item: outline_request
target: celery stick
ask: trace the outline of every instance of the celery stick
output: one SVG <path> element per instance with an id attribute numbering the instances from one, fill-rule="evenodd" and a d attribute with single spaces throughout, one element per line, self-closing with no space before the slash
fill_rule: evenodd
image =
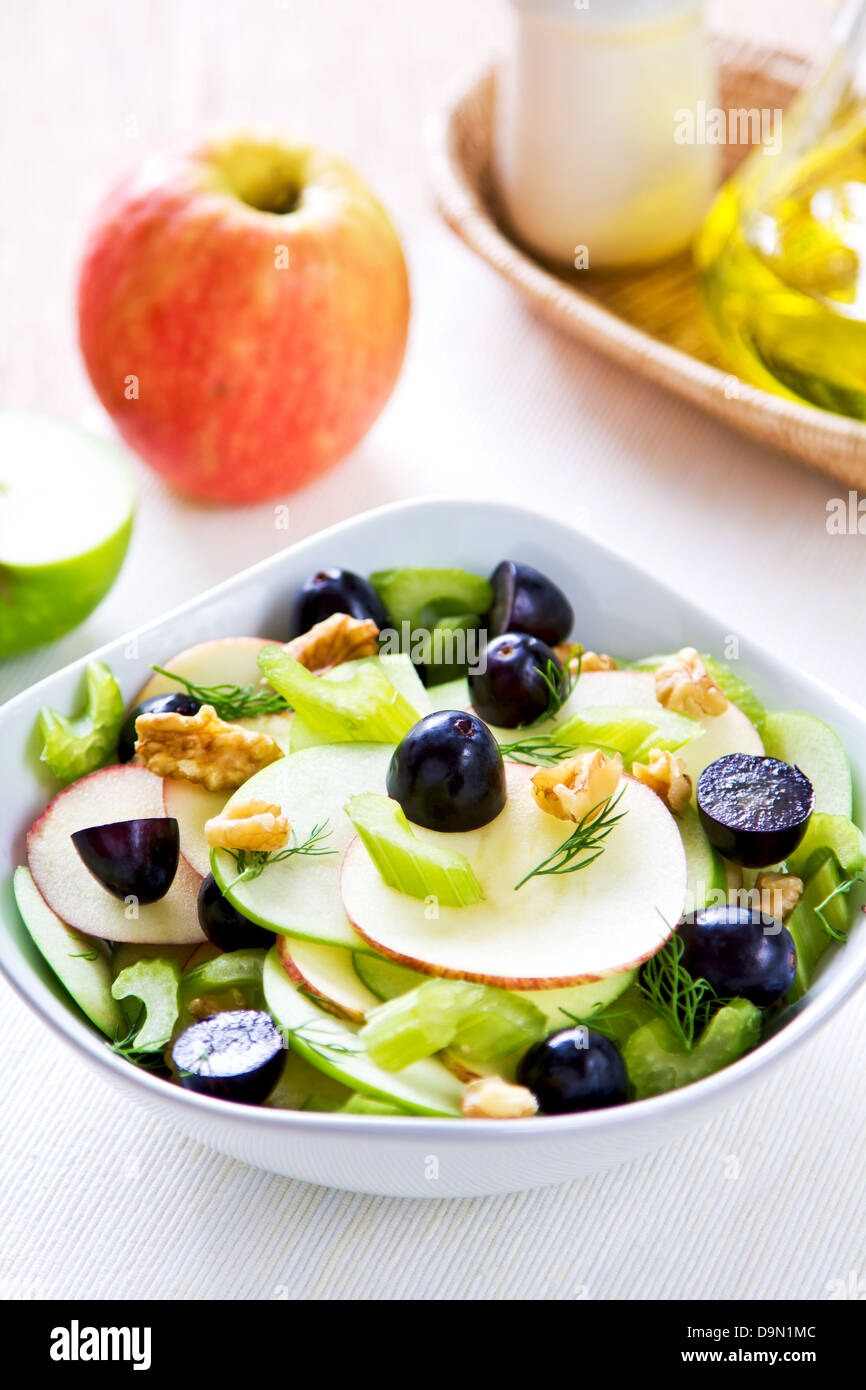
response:
<path id="1" fill-rule="evenodd" d="M 116 743 L 124 715 L 124 705 L 121 691 L 110 669 L 103 662 L 91 661 L 86 668 L 86 692 L 84 713 L 77 717 L 69 718 L 48 707 L 43 707 L 39 712 L 38 725 L 43 744 L 40 759 L 47 764 L 62 783 L 66 785 L 101 767 L 105 762 L 116 760 Z"/>
<path id="2" fill-rule="evenodd" d="M 277 691 L 287 699 L 309 730 L 329 741 L 398 742 L 419 718 L 417 712 L 392 684 L 380 664 L 358 664 L 358 669 L 349 677 L 314 676 L 277 645 L 267 645 L 258 652 L 258 663 L 264 675 Z"/>
<path id="3" fill-rule="evenodd" d="M 378 1066 L 390 1071 L 398 1071 L 439 1051 L 451 1043 L 461 1018 L 477 1004 L 482 995 L 483 987 L 460 981 L 431 979 L 409 993 L 392 999 L 370 1013 L 359 1035 L 367 1054 Z"/>
<path id="4" fill-rule="evenodd" d="M 722 1007 L 711 1019 L 697 1043 L 689 1053 L 684 1049 L 665 1020 L 660 1018 L 637 1029 L 627 1040 L 623 1054 L 635 1099 L 643 1099 L 688 1085 L 730 1065 L 759 1041 L 761 1028 L 761 1011 L 748 1000 L 739 998 Z"/>
<path id="5" fill-rule="evenodd" d="M 702 734 L 703 730 L 699 721 L 661 708 L 657 710 L 634 706 L 599 706 L 583 708 L 562 724 L 555 726 L 555 737 L 563 743 L 605 745 L 619 752 L 628 763 L 646 756 L 651 748 L 674 752 Z"/>
<path id="6" fill-rule="evenodd" d="M 492 603 L 492 590 L 488 580 L 459 569 L 405 568 L 378 571 L 370 576 L 370 581 L 385 604 L 396 627 L 406 620 L 413 626 L 420 623 L 425 614 L 424 610 L 435 606 L 437 618 L 452 614 L 486 614 Z"/>
<path id="7" fill-rule="evenodd" d="M 111 992 L 116 1001 L 134 996 L 141 1000 L 147 1013 L 145 1021 L 130 1043 L 130 1051 L 160 1051 L 167 1045 L 179 1014 L 178 992 L 181 978 L 180 968 L 176 962 L 166 957 L 159 956 L 140 960 L 121 971 L 113 982 Z"/>
<path id="8" fill-rule="evenodd" d="M 847 881 L 832 854 L 827 854 L 826 858 L 813 872 L 807 881 L 802 896 L 785 924 L 793 939 L 797 950 L 797 971 L 794 982 L 785 998 L 786 1003 L 794 1002 L 805 994 L 811 985 L 816 964 L 835 939 L 844 939 L 850 924 L 846 893 L 843 886 Z"/>
<path id="9" fill-rule="evenodd" d="M 808 879 L 830 851 L 847 878 L 858 878 L 866 867 L 863 838 L 860 830 L 848 817 L 816 813 L 811 818 L 803 839 L 787 861 L 789 871 L 804 879 Z"/>
<path id="10" fill-rule="evenodd" d="M 364 793 L 351 797 L 345 809 L 382 878 L 388 886 L 418 899 L 436 898 L 441 905 L 455 907 L 468 906 L 483 899 L 483 891 L 467 858 L 459 852 L 421 842 L 416 838 L 402 809 L 396 801 L 377 793 Z"/>

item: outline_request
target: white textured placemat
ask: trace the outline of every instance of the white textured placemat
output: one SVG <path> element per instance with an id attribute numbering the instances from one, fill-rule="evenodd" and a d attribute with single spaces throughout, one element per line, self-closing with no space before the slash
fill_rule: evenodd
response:
<path id="1" fill-rule="evenodd" d="M 498 0 L 330 0 L 326 7 L 290 0 L 252 6 L 239 0 L 143 0 L 133 8 L 92 0 L 65 7 L 35 0 L 0 11 L 0 78 L 16 118 L 0 125 L 8 216 L 0 230 L 5 335 L 0 341 L 2 401 L 80 416 L 88 396 L 75 353 L 69 300 L 75 257 L 87 211 L 112 173 L 150 143 L 207 120 L 227 118 L 302 125 L 358 161 L 394 210 L 407 242 L 416 297 L 406 371 L 386 415 L 348 464 L 290 502 L 290 531 L 277 531 L 269 505 L 235 515 L 179 502 L 144 475 L 136 536 L 123 578 L 98 614 L 65 641 L 0 669 L 0 698 L 293 540 L 358 510 L 400 497 L 468 488 L 532 504 L 571 518 L 763 642 L 857 697 L 866 687 L 862 624 L 865 536 L 828 536 L 825 523 L 830 483 L 748 443 L 536 323 L 498 279 L 435 224 L 424 187 L 419 122 L 458 65 L 476 66 L 497 43 L 504 9 Z M 866 1118 L 861 1039 L 866 1021 L 864 992 L 768 1083 L 712 1126 L 646 1160 L 558 1189 L 486 1200 L 416 1203 L 329 1192 L 245 1169 L 175 1134 L 101 1086 L 1 983 L 3 1050 L 0 1087 L 0 1296 L 152 1298 L 826 1297 L 866 1279 L 866 1235 L 862 1196 Z M 786 34 L 813 7 L 785 0 Z"/>

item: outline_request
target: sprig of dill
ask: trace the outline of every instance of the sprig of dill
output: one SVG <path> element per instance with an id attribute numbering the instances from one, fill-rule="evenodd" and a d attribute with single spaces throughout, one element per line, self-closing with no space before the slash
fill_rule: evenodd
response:
<path id="1" fill-rule="evenodd" d="M 610 1005 L 598 1004 L 587 1016 L 579 1017 L 560 1005 L 559 1010 L 564 1016 L 577 1026 L 593 1030 L 615 1042 L 619 1040 L 619 1030 L 615 1025 L 617 1020 L 628 1018 L 632 1010 L 628 1009 L 613 1010 Z"/>
<path id="2" fill-rule="evenodd" d="M 262 685 L 250 685 L 243 687 L 233 684 L 220 684 L 209 687 L 197 685 L 183 676 L 154 665 L 153 670 L 185 687 L 187 693 L 204 703 L 211 705 L 219 717 L 227 721 L 258 715 L 282 712 L 290 708 L 287 700 L 277 692 Z"/>
<path id="3" fill-rule="evenodd" d="M 358 1056 L 363 1054 L 364 1050 L 363 1046 L 352 1048 L 339 1041 L 325 1041 L 315 1036 L 316 1029 L 320 1029 L 325 1025 L 314 1018 L 292 1026 L 280 1026 L 279 1030 L 282 1034 L 288 1047 L 288 1041 L 291 1036 L 299 1037 L 308 1047 L 321 1054 L 330 1052 L 336 1055 Z"/>
<path id="4" fill-rule="evenodd" d="M 530 727 L 556 715 L 565 703 L 574 689 L 580 676 L 583 656 L 583 647 L 575 643 L 562 666 L 555 660 L 548 659 L 545 668 L 536 667 L 535 669 L 548 689 L 548 704 L 544 712 L 529 724 L 522 727 Z M 576 663 L 573 671 L 570 666 L 576 655 Z"/>
<path id="5" fill-rule="evenodd" d="M 848 892 L 861 879 L 857 878 L 850 878 L 841 883 L 822 900 L 813 910 L 821 923 L 824 930 L 832 940 L 843 943 L 847 941 L 847 931 L 842 931 L 832 926 L 825 915 L 824 910 L 833 899 L 840 895 Z"/>
<path id="6" fill-rule="evenodd" d="M 533 765 L 541 764 L 553 766 L 574 754 L 575 746 L 557 740 L 553 734 L 539 734 L 500 745 L 500 751 L 503 757 L 513 761 Z"/>
<path id="7" fill-rule="evenodd" d="M 234 859 L 238 870 L 237 876 L 227 885 L 223 892 L 228 892 L 238 884 L 256 879 L 272 864 L 284 861 L 296 855 L 317 856 L 335 854 L 335 849 L 320 848 L 321 842 L 330 836 L 329 822 L 326 820 L 314 826 L 304 842 L 296 843 L 292 832 L 292 843 L 280 851 L 266 851 L 228 850 L 229 855 Z"/>
<path id="8" fill-rule="evenodd" d="M 625 811 L 613 815 L 624 794 L 624 787 L 615 798 L 609 797 L 590 809 L 577 824 L 570 836 L 550 855 L 521 879 L 515 886 L 515 892 L 535 876 L 555 875 L 573 872 L 583 869 L 600 857 L 606 846 L 605 842 L 617 824 L 626 815 Z"/>
<path id="9" fill-rule="evenodd" d="M 681 937 L 674 931 L 662 948 L 643 965 L 638 977 L 638 987 L 659 1015 L 667 1023 L 686 1051 L 691 1051 L 695 1042 L 717 1008 L 726 1001 L 720 998 L 710 983 L 702 978 L 693 978 L 682 962 L 685 946 Z"/>
<path id="10" fill-rule="evenodd" d="M 126 1034 L 122 1037 L 116 1036 L 114 1040 L 106 1042 L 106 1046 L 115 1053 L 135 1065 L 145 1070 L 167 1073 L 168 1069 L 162 1051 L 143 1051 L 135 1048 L 134 1041 L 145 1021 L 146 1009 L 143 1004 L 138 1011 Z"/>

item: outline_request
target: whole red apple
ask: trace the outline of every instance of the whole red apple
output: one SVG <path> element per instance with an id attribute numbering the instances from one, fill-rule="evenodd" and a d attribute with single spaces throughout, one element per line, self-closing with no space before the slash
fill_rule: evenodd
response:
<path id="1" fill-rule="evenodd" d="M 396 381 L 404 355 L 409 315 L 408 277 L 400 243 L 387 214 L 355 172 L 341 160 L 314 149 L 260 136 L 234 135 L 153 157 L 121 181 L 100 209 L 81 265 L 78 305 L 81 348 L 94 388 L 125 441 L 173 485 L 197 497 L 230 503 L 255 502 L 297 487 L 337 462 L 359 441 L 382 409 Z"/>

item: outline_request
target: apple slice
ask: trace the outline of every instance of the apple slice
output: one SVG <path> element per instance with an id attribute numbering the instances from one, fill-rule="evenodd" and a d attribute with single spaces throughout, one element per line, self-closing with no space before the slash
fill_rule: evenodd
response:
<path id="1" fill-rule="evenodd" d="M 796 766 L 809 777 L 815 789 L 815 808 L 817 812 L 850 818 L 852 814 L 852 782 L 850 768 L 844 746 L 835 731 L 821 719 L 805 713 L 795 712 L 775 712 L 767 715 L 763 727 L 763 738 L 769 755 Z"/>
<path id="2" fill-rule="evenodd" d="M 90 1020 L 112 1040 L 126 1033 L 125 1019 L 120 1006 L 111 994 L 112 975 L 111 962 L 106 948 L 72 930 L 61 921 L 47 904 L 37 889 L 30 872 L 26 867 L 19 867 L 14 873 L 13 886 L 17 905 L 30 935 L 43 957 L 74 1000 Z"/>
<path id="3" fill-rule="evenodd" d="M 239 636 L 211 640 L 189 648 L 157 664 L 199 686 L 235 685 L 243 688 L 264 683 L 256 658 L 258 651 L 270 640 L 256 637 Z M 238 720 L 239 725 L 270 735 L 288 754 L 293 716 L 291 711 L 262 714 Z M 131 704 L 135 705 L 153 696 L 186 689 L 181 683 L 155 672 Z"/>
<path id="4" fill-rule="evenodd" d="M 677 756 L 681 758 L 693 785 L 693 795 L 697 780 L 704 768 L 726 754 L 737 752 L 763 754 L 764 749 L 760 734 L 744 713 L 735 705 L 729 702 L 727 709 L 719 716 L 704 716 L 701 721 L 705 730 L 704 734 L 679 750 Z"/>
<path id="5" fill-rule="evenodd" d="M 161 945 L 195 943 L 205 940 L 197 919 L 196 900 L 201 878 L 182 857 L 170 890 L 161 900 L 148 905 L 126 904 L 102 889 L 81 861 L 71 838 L 72 833 L 91 826 L 144 817 L 164 817 L 162 780 L 142 767 L 126 764 L 96 771 L 59 793 L 29 831 L 27 842 L 27 857 L 36 886 L 52 910 L 69 926 L 88 935 L 120 942 L 141 942 Z"/>
<path id="6" fill-rule="evenodd" d="M 533 877 L 516 892 L 515 885 L 566 840 L 573 827 L 541 811 L 530 793 L 531 767 L 506 762 L 508 801 L 498 818 L 476 831 L 447 834 L 413 826 L 419 840 L 460 850 L 469 859 L 484 890 L 484 901 L 463 908 L 440 907 L 435 918 L 427 905 L 386 886 L 360 840 L 352 843 L 342 863 L 341 886 L 346 914 L 360 935 L 385 956 L 424 973 L 470 979 L 508 989 L 533 990 L 588 983 L 631 969 L 657 951 L 681 917 L 686 891 L 686 858 L 677 825 L 661 799 L 643 785 L 626 777 L 618 810 L 625 813 L 606 840 L 603 854 L 579 872 Z"/>
<path id="7" fill-rule="evenodd" d="M 438 1116 L 459 1116 L 463 1088 L 458 1079 L 435 1059 L 425 1059 L 397 1072 L 386 1072 L 370 1060 L 359 1043 L 356 1026 L 319 1008 L 290 980 L 282 966 L 276 948 L 272 948 L 265 959 L 263 982 L 266 1003 L 279 1028 L 285 1031 L 290 1047 L 319 1070 L 357 1091 L 382 1101 L 394 1103 L 415 1114 Z"/>
<path id="8" fill-rule="evenodd" d="M 346 918 L 339 891 L 339 859 L 354 837 L 354 828 L 343 810 L 352 794 L 373 791 L 385 793 L 385 775 L 394 749 L 390 744 L 335 743 L 308 748 L 270 765 L 247 782 L 235 796 L 243 800 L 258 798 L 277 804 L 288 819 L 298 844 L 306 840 L 315 826 L 327 823 L 327 837 L 319 846 L 335 853 L 326 855 L 292 857 L 269 865 L 257 878 L 226 888 L 237 876 L 236 861 L 223 850 L 213 853 L 213 872 L 220 889 L 246 917 L 269 930 L 299 938 L 357 949 L 365 949 Z"/>
<path id="9" fill-rule="evenodd" d="M 315 996 L 321 1007 L 357 1022 L 362 1022 L 368 1012 L 380 1004 L 378 997 L 362 983 L 354 968 L 352 953 L 345 948 L 324 945 L 280 937 L 275 944 L 282 965 L 290 979 L 303 990 Z"/>
<path id="10" fill-rule="evenodd" d="M 203 877 L 210 873 L 210 848 L 205 835 L 205 823 L 220 813 L 226 804 L 228 797 L 226 792 L 214 792 L 199 784 L 182 779 L 166 778 L 162 784 L 164 811 L 166 816 L 174 817 L 178 822 L 180 838 L 180 853 L 194 871 Z"/>

